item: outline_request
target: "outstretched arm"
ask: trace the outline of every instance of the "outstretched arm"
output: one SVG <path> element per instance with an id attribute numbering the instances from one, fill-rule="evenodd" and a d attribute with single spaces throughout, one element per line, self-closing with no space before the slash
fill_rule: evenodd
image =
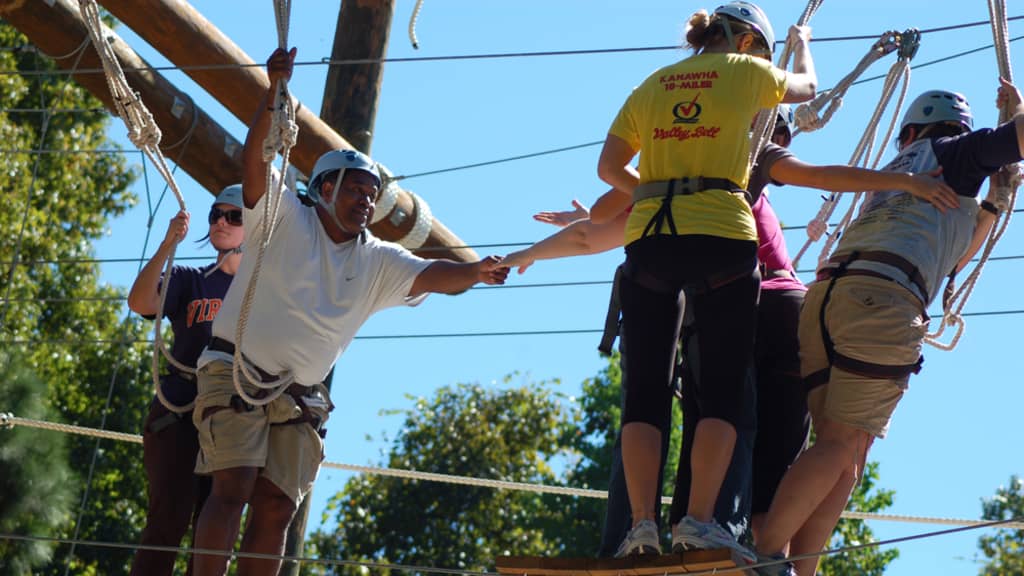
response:
<path id="1" fill-rule="evenodd" d="M 162 270 L 173 249 L 187 234 L 190 216 L 187 211 L 179 211 L 175 217 L 170 221 L 165 237 L 159 246 L 156 252 L 139 273 L 130 290 L 127 301 L 129 307 L 132 311 L 144 316 L 156 316 L 159 312 L 160 299 L 158 289 Z"/>
<path id="2" fill-rule="evenodd" d="M 936 177 L 941 173 L 941 169 L 925 174 L 912 174 L 897 172 L 878 171 L 842 165 L 816 166 L 802 162 L 793 157 L 787 157 L 779 160 L 770 167 L 769 174 L 772 179 L 782 183 L 837 192 L 864 191 L 905 190 L 916 197 L 931 202 L 941 211 L 959 206 L 959 198 L 952 188 Z"/>
<path id="3" fill-rule="evenodd" d="M 537 260 L 541 260 L 600 253 L 623 245 L 625 224 L 628 217 L 626 212 L 621 214 L 609 223 L 597 224 L 588 219 L 578 220 L 548 237 L 523 250 L 511 253 L 503 259 L 502 264 L 510 268 L 518 267 L 521 275 Z"/>
<path id="4" fill-rule="evenodd" d="M 589 210 L 576 199 L 572 199 L 572 204 L 574 209 L 570 211 L 545 211 L 537 213 L 533 216 L 534 220 L 562 227 L 564 227 L 578 220 L 589 218 Z"/>
<path id="5" fill-rule="evenodd" d="M 792 103 L 804 102 L 813 99 L 816 94 L 817 78 L 809 45 L 811 34 L 810 28 L 805 26 L 791 26 L 789 30 L 789 38 L 793 40 L 795 45 L 793 71 L 787 73 L 787 90 L 781 102 Z"/>
<path id="6" fill-rule="evenodd" d="M 266 163 L 263 159 L 262 153 L 263 143 L 270 131 L 274 99 L 279 79 L 289 80 L 291 76 L 296 52 L 295 47 L 288 51 L 279 48 L 272 53 L 267 62 L 267 73 L 270 80 L 270 84 L 259 105 L 255 116 L 250 124 L 243 150 L 243 198 L 245 207 L 253 209 L 267 190 L 266 173 Z"/>
<path id="7" fill-rule="evenodd" d="M 415 297 L 428 292 L 451 294 L 456 294 L 466 291 L 475 284 L 480 282 L 492 285 L 504 284 L 509 271 L 508 267 L 501 263 L 501 258 L 491 255 L 477 262 L 467 263 L 456 262 L 451 260 L 435 260 L 429 266 L 419 273 L 410 290 L 408 297 Z"/>
<path id="8" fill-rule="evenodd" d="M 1015 124 L 1020 155 L 1024 158 L 1024 105 L 1019 91 L 1016 87 L 1004 78 L 1000 78 L 1000 86 L 997 93 L 997 107 L 1001 109 L 1005 109 L 1009 110 L 1011 119 Z"/>

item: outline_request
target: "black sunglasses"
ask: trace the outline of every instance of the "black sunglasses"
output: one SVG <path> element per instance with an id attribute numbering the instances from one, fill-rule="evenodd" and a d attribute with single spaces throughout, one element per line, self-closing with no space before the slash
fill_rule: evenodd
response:
<path id="1" fill-rule="evenodd" d="M 208 221 L 210 225 L 214 224 L 223 216 L 228 224 L 234 226 L 240 226 L 243 224 L 242 217 L 242 211 L 237 209 L 231 210 L 224 210 L 214 207 L 209 211 Z"/>

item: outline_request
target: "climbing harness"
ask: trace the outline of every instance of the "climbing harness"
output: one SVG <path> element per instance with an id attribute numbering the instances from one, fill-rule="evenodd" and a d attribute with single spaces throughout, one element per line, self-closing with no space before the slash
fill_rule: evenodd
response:
<path id="1" fill-rule="evenodd" d="M 817 281 L 829 280 L 818 314 L 819 326 L 828 364 L 826 367 L 804 377 L 804 382 L 808 391 L 829 382 L 833 367 L 867 378 L 888 379 L 898 380 L 920 372 L 924 359 L 922 354 L 915 363 L 903 365 L 886 365 L 859 360 L 838 352 L 827 328 L 826 311 L 833 290 L 837 281 L 842 277 L 858 275 L 893 280 L 887 275 L 872 270 L 849 267 L 851 263 L 860 260 L 867 260 L 879 262 L 899 268 L 920 290 L 925 291 L 924 281 L 916 267 L 897 255 L 886 252 L 862 252 L 854 251 L 847 256 L 829 260 L 837 266 L 819 269 Z M 924 312 L 924 305 L 922 301 L 921 309 L 923 317 L 927 317 Z"/>
<path id="2" fill-rule="evenodd" d="M 634 204 L 642 200 L 657 198 L 662 200 L 658 210 L 646 226 L 641 237 L 660 233 L 663 225 L 667 224 L 672 235 L 676 235 L 677 231 L 672 214 L 672 202 L 675 196 L 691 195 L 710 190 L 723 190 L 735 194 L 743 195 L 749 204 L 750 197 L 749 193 L 737 184 L 727 179 L 719 178 L 708 178 L 697 176 L 645 183 L 640 185 L 634 190 L 633 197 Z"/>

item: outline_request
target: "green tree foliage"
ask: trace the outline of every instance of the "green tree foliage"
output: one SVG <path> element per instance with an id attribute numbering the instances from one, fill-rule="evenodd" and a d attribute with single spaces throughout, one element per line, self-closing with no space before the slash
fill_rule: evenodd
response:
<path id="1" fill-rule="evenodd" d="M 52 432 L 38 433 L 24 427 L 0 432 L 0 532 L 19 534 L 49 534 L 66 522 L 71 516 L 74 495 L 68 483 L 71 474 L 67 459 L 67 438 L 61 434 Z M 25 418 L 40 419 L 52 419 L 53 415 L 45 404 L 46 384 L 22 367 L 20 360 L 11 358 L 9 354 L 0 354 L 0 360 L 9 367 L 5 371 L 4 382 L 0 389 L 0 406 L 13 413 Z M 0 576 L 21 576 L 48 562 L 54 549 L 48 544 L 0 540 Z"/>
<path id="2" fill-rule="evenodd" d="M 309 553 L 320 557 L 368 560 L 425 566 L 457 567 L 472 570 L 492 569 L 495 556 L 506 553 L 521 555 L 592 556 L 598 548 L 605 507 L 604 500 L 499 491 L 438 483 L 414 482 L 371 475 L 358 475 L 333 498 L 321 521 L 334 527 L 318 530 L 309 542 Z M 442 389 L 432 401 L 420 400 L 408 412 L 398 439 L 393 443 L 384 465 L 458 475 L 601 489 L 607 488 L 613 446 L 619 425 L 621 374 L 617 355 L 597 376 L 584 382 L 578 411 L 565 409 L 542 384 L 500 392 L 467 385 Z M 825 560 L 823 570 L 827 576 L 880 575 L 899 551 L 869 548 Z M 872 463 L 851 501 L 850 509 L 875 513 L 892 505 L 893 491 L 877 489 L 877 465 Z M 833 547 L 872 541 L 872 532 L 862 521 L 843 520 L 832 537 Z M 671 495 L 679 449 L 681 422 L 677 409 L 665 489 Z M 305 573 L 362 573 L 354 568 L 328 570 L 306 566 Z M 552 462 L 563 464 L 561 475 L 551 471 Z"/>
<path id="3" fill-rule="evenodd" d="M 979 538 L 979 547 L 983 554 L 985 563 L 979 574 L 986 576 L 1024 575 L 1024 529 L 997 529 L 994 534 L 987 534 Z M 1024 479 L 1013 474 L 1007 486 L 1000 487 L 992 498 L 983 500 L 982 505 L 983 512 L 982 518 L 989 521 L 1010 520 L 1022 521 L 1024 517 Z"/>
<path id="4" fill-rule="evenodd" d="M 544 536 L 557 512 L 551 497 L 523 491 L 510 491 L 432 482 L 422 482 L 372 475 L 359 475 L 348 482 L 343 491 L 332 497 L 322 521 L 335 520 L 336 529 L 317 531 L 308 542 L 320 557 L 355 559 L 428 566 L 441 565 L 478 571 L 493 566 L 493 557 L 512 552 L 528 554 L 556 554 L 561 548 L 561 538 Z M 501 390 L 487 389 L 477 385 L 464 384 L 441 388 L 432 399 L 414 399 L 414 407 L 403 412 L 406 419 L 385 463 L 388 467 L 534 483 L 557 484 L 551 461 L 565 454 L 566 436 L 571 433 L 576 415 L 562 404 L 560 397 L 541 385 L 528 385 Z M 350 569 L 329 569 L 327 574 L 360 572 Z"/>
<path id="5" fill-rule="evenodd" d="M 615 352 L 598 375 L 583 382 L 580 401 L 582 415 L 578 433 L 572 436 L 572 450 L 580 456 L 566 478 L 568 484 L 584 488 L 607 489 L 611 468 L 612 450 L 619 430 L 621 414 L 621 383 L 622 376 L 619 353 Z M 561 530 L 572 536 L 566 540 L 563 554 L 567 556 L 592 556 L 599 549 L 606 508 L 605 500 L 582 498 L 567 502 Z M 673 409 L 673 431 L 668 452 L 663 491 L 664 495 L 672 495 L 681 443 L 681 414 L 677 402 Z M 668 506 L 663 507 L 664 525 L 668 526 Z"/>
<path id="6" fill-rule="evenodd" d="M 820 565 L 820 571 L 825 576 L 881 576 L 889 564 L 899 556 L 899 550 L 894 548 L 882 550 L 875 547 L 869 547 L 835 555 L 831 555 L 824 558 Z M 879 477 L 877 462 L 868 462 L 863 479 L 855 489 L 846 510 L 862 512 L 880 512 L 890 507 L 893 502 L 894 492 L 876 487 Z M 863 520 L 849 519 L 841 519 L 833 532 L 829 547 L 835 549 L 871 542 L 875 539 L 873 533 Z"/>
<path id="7" fill-rule="evenodd" d="M 145 345 L 118 343 L 144 338 L 146 328 L 134 319 L 125 319 L 122 290 L 100 284 L 91 243 L 107 232 L 107 223 L 135 201 L 128 188 L 134 177 L 122 155 L 88 152 L 95 149 L 116 147 L 105 137 L 109 116 L 102 111 L 101 103 L 64 74 L 36 74 L 57 68 L 51 60 L 29 49 L 0 52 L 0 69 L 24 72 L 0 76 L 0 139 L 3 143 L 4 178 L 0 179 L 0 194 L 5 206 L 0 212 L 0 296 L 11 299 L 0 306 L 0 348 L 23 351 L 26 366 L 48 385 L 44 404 L 64 422 L 128 432 L 139 431 L 150 393 Z M 99 444 L 91 486 L 85 486 L 97 444 L 96 439 L 68 436 L 68 462 L 74 473 L 67 484 L 77 493 L 75 510 L 58 530 L 38 535 L 66 537 L 74 536 L 79 501 L 88 487 L 89 496 L 77 534 L 79 538 L 118 542 L 135 542 L 145 511 L 145 483 L 139 446 L 102 440 Z M 60 546 L 47 573 L 63 573 L 66 561 L 74 574 L 123 574 L 131 553 L 79 546 L 69 560 L 69 547 Z M 7 23 L 0 23 L 0 47 L 29 46 L 27 39 Z M 28 153 L 33 150 L 79 151 L 75 153 Z M 65 56 L 73 62 L 76 54 Z"/>

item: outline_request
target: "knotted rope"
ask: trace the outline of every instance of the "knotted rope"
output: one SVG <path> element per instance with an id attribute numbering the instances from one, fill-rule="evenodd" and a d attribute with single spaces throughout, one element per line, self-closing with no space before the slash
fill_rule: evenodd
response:
<path id="1" fill-rule="evenodd" d="M 1021 179 L 1020 164 L 1012 164 L 1004 167 L 990 178 L 990 190 L 999 213 L 987 238 L 981 255 L 977 263 L 961 286 L 953 292 L 953 296 L 943 300 L 943 319 L 935 332 L 926 334 L 925 342 L 941 350 L 949 351 L 955 348 L 964 332 L 967 325 L 962 312 L 995 246 L 1006 231 L 1016 202 L 1018 189 Z M 1008 33 L 1005 0 L 989 0 L 988 4 L 1000 77 L 1012 82 L 1012 68 L 1010 62 Z M 956 332 L 947 344 L 938 340 L 943 334 L 947 326 L 956 326 Z M 1011 110 L 1004 106 L 1000 111 L 999 118 L 1000 125 L 1011 120 Z M 952 290 L 952 276 L 946 290 Z"/>
<path id="2" fill-rule="evenodd" d="M 297 141 L 298 127 L 295 118 L 295 110 L 286 80 L 282 78 L 278 80 L 274 96 L 271 128 L 263 143 L 262 157 L 266 165 L 263 217 L 256 233 L 258 246 L 255 264 L 242 301 L 235 333 L 233 367 L 233 382 L 237 393 L 246 402 L 255 406 L 262 406 L 270 403 L 280 396 L 294 380 L 293 374 L 288 370 L 272 381 L 264 382 L 241 354 L 244 335 L 266 249 L 271 241 L 285 186 L 285 176 L 288 170 L 290 152 Z M 273 0 L 278 36 L 278 48 L 287 51 L 291 0 Z M 258 388 L 271 391 L 265 396 L 259 399 L 247 393 L 241 381 L 240 375 Z M 272 162 L 279 151 L 282 157 L 280 176 L 275 176 Z"/>
<path id="3" fill-rule="evenodd" d="M 94 0 L 79 0 L 80 10 L 92 43 L 99 55 L 116 112 L 127 128 L 129 140 L 149 159 L 166 182 L 177 200 L 181 211 L 186 211 L 185 201 L 159 146 L 162 134 L 153 117 L 142 101 L 140 95 L 130 88 L 122 68 L 110 43 L 114 37 L 101 20 L 98 6 Z M 195 374 L 195 369 L 180 362 L 168 351 L 162 338 L 161 323 L 177 245 L 181 241 L 176 241 L 169 254 L 163 275 L 164 281 L 158 290 L 159 306 L 154 325 L 154 346 L 151 365 L 153 382 L 156 395 L 160 402 L 169 410 L 176 413 L 183 413 L 193 409 L 194 402 L 181 406 L 172 403 L 163 394 L 159 376 L 159 356 L 161 352 L 169 363 L 184 373 Z"/>
<path id="4" fill-rule="evenodd" d="M 848 164 L 854 166 L 877 168 L 884 151 L 884 143 L 890 140 L 898 122 L 899 113 L 902 108 L 909 86 L 911 69 L 909 63 L 916 53 L 919 42 L 919 33 L 912 29 L 898 36 L 899 56 L 887 74 L 880 99 Z M 835 210 L 841 197 L 839 193 L 831 193 L 826 199 L 816 216 L 807 226 L 809 237 L 793 259 L 795 267 L 809 247 L 828 229 L 828 222 Z M 819 257 L 819 264 L 826 260 L 840 234 L 852 220 L 864 193 L 857 191 L 847 212 L 832 234 L 826 236 L 826 240 Z M 902 79 L 902 88 L 887 131 L 878 148 L 874 161 L 869 161 L 875 146 L 878 124 L 894 93 L 901 84 Z"/>

